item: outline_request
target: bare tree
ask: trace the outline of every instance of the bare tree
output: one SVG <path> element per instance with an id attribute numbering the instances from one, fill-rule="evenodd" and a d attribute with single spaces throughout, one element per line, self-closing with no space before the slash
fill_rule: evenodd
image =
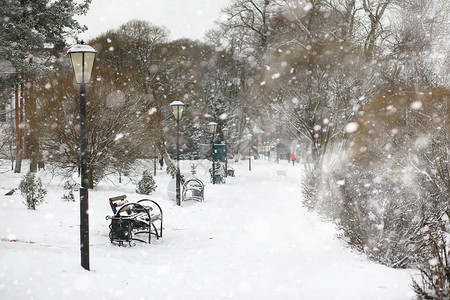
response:
<path id="1" fill-rule="evenodd" d="M 141 146 L 145 132 L 142 119 L 138 113 L 143 101 L 142 97 L 133 93 L 133 86 L 124 86 L 121 81 L 117 79 L 117 73 L 105 67 L 97 66 L 95 75 L 95 79 L 87 91 L 89 95 L 89 103 L 87 107 L 87 136 L 88 152 L 87 156 L 88 178 L 89 187 L 91 187 L 106 175 L 113 172 L 120 173 L 130 169 L 133 162 L 140 157 Z M 54 167 L 74 173 L 80 166 L 79 148 L 79 128 L 77 120 L 79 114 L 79 110 L 77 89 L 73 87 L 73 79 L 68 68 L 63 68 L 55 72 L 51 73 L 35 85 L 39 110 L 38 110 L 37 120 L 41 135 L 40 140 L 44 161 L 51 162 Z"/>
<path id="2" fill-rule="evenodd" d="M 162 154 L 171 173 L 175 170 L 173 163 L 167 152 L 164 134 L 164 120 L 169 116 L 167 97 L 171 91 L 169 86 L 165 85 L 167 76 L 173 69 L 173 62 L 170 58 L 170 54 L 167 47 L 164 46 L 167 41 L 168 34 L 168 30 L 162 27 L 155 26 L 146 21 L 134 20 L 123 25 L 115 32 L 111 31 L 104 36 L 98 37 L 99 42 L 108 41 L 109 47 L 103 50 L 114 49 L 109 53 L 105 53 L 106 61 L 121 60 L 121 66 L 126 66 L 125 69 L 129 71 L 137 70 L 138 72 L 133 78 L 139 85 L 137 92 L 142 92 L 145 99 L 145 103 L 142 108 L 142 112 L 146 115 L 145 119 L 149 136 L 147 149 L 156 149 L 143 155 L 156 157 Z M 175 74 L 171 74 L 171 78 L 173 78 Z"/>
<path id="3" fill-rule="evenodd" d="M 445 27 L 448 26 L 448 19 L 446 22 L 445 9 L 440 9 L 443 5 L 440 0 L 436 0 L 416 1 L 412 0 L 410 1 L 403 1 L 397 4 L 399 9 L 392 21 L 393 24 L 392 35 L 394 39 L 392 43 L 392 79 L 396 81 L 393 85 L 423 89 L 432 87 L 442 83 L 442 69 L 437 67 L 436 60 L 441 60 L 441 66 L 445 66 L 446 50 L 439 41 L 444 41 L 446 36 Z M 427 16 L 422 18 L 418 19 L 417 16 Z"/>
<path id="4" fill-rule="evenodd" d="M 265 55 L 271 36 L 271 32 L 270 21 L 276 13 L 279 6 L 279 1 L 275 0 L 234 0 L 231 4 L 222 11 L 228 18 L 224 21 L 219 23 L 221 32 L 224 33 L 222 43 L 241 51 L 240 55 L 249 56 L 253 59 L 258 60 Z"/>
<path id="5" fill-rule="evenodd" d="M 367 60 L 370 61 L 373 59 L 377 39 L 379 38 L 382 31 L 382 19 L 389 5 L 393 4 L 393 0 L 362 0 L 363 9 L 369 19 L 370 23 L 366 35 L 364 45 L 365 55 Z"/>

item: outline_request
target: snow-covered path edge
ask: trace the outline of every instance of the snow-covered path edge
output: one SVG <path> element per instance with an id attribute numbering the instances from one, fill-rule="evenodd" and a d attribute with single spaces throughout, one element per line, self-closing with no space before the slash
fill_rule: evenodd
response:
<path id="1" fill-rule="evenodd" d="M 134 299 L 412 299 L 411 270 L 395 270 L 370 262 L 366 258 L 347 249 L 343 243 L 335 238 L 335 229 L 332 224 L 320 221 L 318 217 L 308 212 L 301 206 L 299 178 L 301 167 L 258 160 L 253 162 L 251 172 L 245 161 L 233 164 L 237 177 L 227 179 L 226 185 L 214 185 L 207 183 L 208 177 L 200 163 L 197 176 L 206 183 L 206 201 L 202 203 L 188 203 L 179 208 L 167 198 L 167 185 L 170 178 L 161 171 L 156 178 L 159 188 L 152 197 L 162 205 L 165 215 L 164 237 L 151 245 L 139 244 L 131 248 L 120 248 L 109 243 L 106 215 L 110 214 L 107 198 L 125 192 L 132 201 L 142 198 L 134 193 L 131 185 L 118 187 L 105 184 L 90 193 L 91 272 L 86 272 L 79 266 L 78 233 L 78 204 L 60 201 L 57 187 L 48 187 L 50 200 L 33 211 L 28 211 L 21 203 L 20 195 L 9 197 L 1 196 L 0 227 L 0 299 L 74 299 L 81 296 L 85 299 L 113 299 L 127 297 Z M 188 162 L 183 162 L 181 171 L 190 169 Z M 9 242 L 12 236 L 18 242 Z"/>

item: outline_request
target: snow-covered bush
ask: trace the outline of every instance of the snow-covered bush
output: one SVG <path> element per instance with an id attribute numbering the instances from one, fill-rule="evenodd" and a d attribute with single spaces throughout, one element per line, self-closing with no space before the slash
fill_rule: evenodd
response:
<path id="1" fill-rule="evenodd" d="M 302 203 L 308 210 L 314 210 L 322 216 L 328 219 L 335 220 L 340 218 L 339 212 L 341 211 L 342 203 L 342 198 L 340 195 L 340 189 L 339 187 L 340 181 L 335 180 L 333 173 L 330 173 L 323 170 L 316 170 L 310 169 L 305 171 L 301 184 L 301 188 L 303 199 Z"/>
<path id="2" fill-rule="evenodd" d="M 19 185 L 19 189 L 22 195 L 25 199 L 24 205 L 25 203 L 29 209 L 35 210 L 36 206 L 44 201 L 44 197 L 46 196 L 47 192 L 43 187 L 41 179 L 36 177 L 34 173 L 29 173 L 23 177 Z"/>
<path id="3" fill-rule="evenodd" d="M 73 192 L 73 190 L 69 190 L 68 193 L 63 195 L 62 198 L 62 199 L 66 201 L 70 201 L 74 202 L 75 200 Z"/>
<path id="4" fill-rule="evenodd" d="M 309 171 L 305 171 L 305 174 L 303 179 L 301 183 L 301 186 L 303 198 L 303 204 L 307 209 L 312 210 L 316 207 L 317 199 L 318 201 L 317 192 L 318 186 L 317 177 L 318 177 L 315 171 L 313 170 L 307 170 Z"/>
<path id="5" fill-rule="evenodd" d="M 450 250 L 450 232 L 449 213 L 450 215 L 448 196 L 450 193 L 450 175 L 449 160 L 450 154 L 448 149 L 449 135 L 441 134 L 429 144 L 426 151 L 422 152 L 424 169 L 421 185 L 427 197 L 427 209 L 433 217 L 421 230 L 421 237 L 416 244 L 416 252 L 420 254 L 420 259 L 418 266 L 421 273 L 421 283 L 413 280 L 413 288 L 417 295 L 417 299 L 450 299 L 450 264 L 449 260 Z"/>
<path id="6" fill-rule="evenodd" d="M 345 162 L 335 175 L 336 180 L 342 183 L 340 195 L 342 205 L 339 211 L 340 215 L 338 225 L 345 240 L 352 246 L 367 253 L 372 259 L 393 267 L 421 266 L 422 262 L 431 260 L 430 252 L 426 253 L 415 246 L 422 238 L 420 233 L 424 227 L 442 220 L 443 216 L 450 213 L 448 198 L 450 190 L 449 152 L 448 147 L 449 142 L 448 121 L 448 101 L 450 97 L 450 90 L 434 89 L 421 92 L 413 91 L 387 92 L 376 96 L 365 106 L 357 121 L 356 131 L 350 132 L 346 149 Z"/>
<path id="7" fill-rule="evenodd" d="M 72 201 L 74 202 L 75 200 L 73 192 L 74 188 L 75 185 L 70 183 L 70 181 L 66 181 L 64 185 L 64 190 L 67 190 L 68 192 L 68 193 L 63 195 L 62 198 L 64 200 L 68 201 Z"/>
<path id="8" fill-rule="evenodd" d="M 338 225 L 342 233 L 341 237 L 353 247 L 365 253 L 371 258 L 391 267 L 401 268 L 416 265 L 422 253 L 413 246 L 420 238 L 420 231 L 424 225 L 435 219 L 435 214 L 427 205 L 428 198 L 415 187 L 396 181 L 391 178 L 384 177 L 371 171 L 352 170 L 346 169 L 345 182 L 341 187 L 342 205 Z"/>
<path id="9" fill-rule="evenodd" d="M 147 195 L 151 194 L 155 190 L 157 186 L 155 181 L 152 176 L 149 172 L 145 170 L 142 175 L 142 179 L 138 182 L 138 186 L 136 192 L 140 194 L 144 194 Z"/>
<path id="10" fill-rule="evenodd" d="M 448 227 L 448 220 L 444 222 L 437 222 L 431 226 L 426 226 L 422 231 L 422 237 L 421 242 L 417 244 L 417 249 L 423 253 L 423 260 L 419 268 L 421 273 L 421 281 L 420 283 L 413 279 L 413 288 L 419 300 L 436 299 L 450 299 L 450 266 L 449 257 L 450 253 Z"/>

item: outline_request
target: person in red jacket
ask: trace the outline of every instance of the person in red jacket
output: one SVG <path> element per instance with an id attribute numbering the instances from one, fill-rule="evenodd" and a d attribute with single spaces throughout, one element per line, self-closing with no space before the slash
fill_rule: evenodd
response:
<path id="1" fill-rule="evenodd" d="M 296 157 L 292 152 L 290 158 L 290 160 L 292 161 L 293 167 L 295 162 Z"/>

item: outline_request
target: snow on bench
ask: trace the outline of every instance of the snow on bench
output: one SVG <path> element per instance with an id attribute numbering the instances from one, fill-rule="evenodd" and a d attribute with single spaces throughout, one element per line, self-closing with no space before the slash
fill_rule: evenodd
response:
<path id="1" fill-rule="evenodd" d="M 151 235 L 155 235 L 158 240 L 162 236 L 163 222 L 163 213 L 161 207 L 154 201 L 150 199 L 143 199 L 136 202 L 128 202 L 126 194 L 109 198 L 109 202 L 114 215 L 105 217 L 107 220 L 111 220 L 109 236 L 112 243 L 117 242 L 121 246 L 127 241 L 131 247 L 131 240 L 137 240 L 142 242 L 151 243 Z M 148 235 L 148 241 L 135 236 L 139 234 L 144 234 Z M 155 225 L 155 221 L 158 226 L 159 228 Z"/>

